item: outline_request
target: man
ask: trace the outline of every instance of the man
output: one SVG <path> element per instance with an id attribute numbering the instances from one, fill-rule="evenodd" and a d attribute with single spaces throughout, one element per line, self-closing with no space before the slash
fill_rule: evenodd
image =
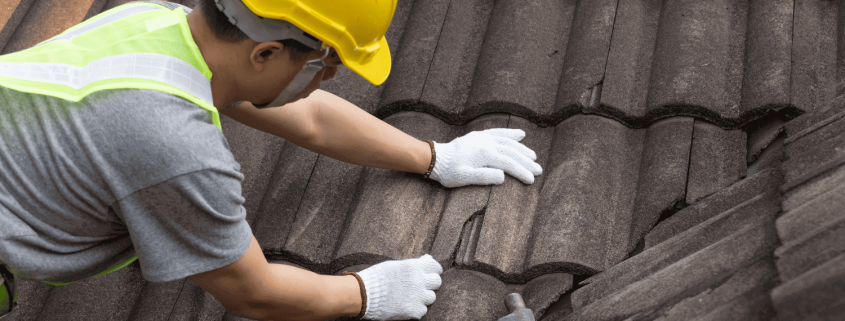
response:
<path id="1" fill-rule="evenodd" d="M 119 268 L 138 258 L 144 278 L 155 283 L 187 277 L 210 293 L 235 315 L 256 319 L 306 320 L 350 316 L 378 319 L 421 318 L 435 299 L 442 269 L 430 256 L 380 263 L 356 274 L 327 276 L 284 265 L 268 264 L 246 221 L 240 184 L 243 177 L 219 128 L 218 111 L 253 128 L 270 133 L 316 152 L 350 163 L 418 173 L 452 187 L 474 184 L 501 184 L 505 172 L 530 185 L 541 170 L 533 151 L 519 143 L 525 132 L 503 128 L 473 133 L 444 144 L 422 142 L 399 131 L 333 94 L 318 90 L 320 82 L 333 78 L 341 63 L 377 85 L 389 74 L 390 56 L 384 36 L 397 1 L 366 2 L 342 1 L 200 0 L 194 11 L 166 3 L 132 3 L 110 10 L 35 47 L 0 58 L 0 222 L 0 261 L 17 277 L 59 284 L 88 278 Z"/>

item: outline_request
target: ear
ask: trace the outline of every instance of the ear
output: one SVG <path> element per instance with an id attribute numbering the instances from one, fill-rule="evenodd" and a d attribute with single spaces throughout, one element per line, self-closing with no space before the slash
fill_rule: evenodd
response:
<path id="1" fill-rule="evenodd" d="M 284 50 L 283 46 L 278 42 L 273 41 L 267 42 L 257 43 L 253 48 L 250 54 L 250 62 L 256 71 L 260 72 L 264 70 L 267 62 L 274 59 L 280 59 Z"/>

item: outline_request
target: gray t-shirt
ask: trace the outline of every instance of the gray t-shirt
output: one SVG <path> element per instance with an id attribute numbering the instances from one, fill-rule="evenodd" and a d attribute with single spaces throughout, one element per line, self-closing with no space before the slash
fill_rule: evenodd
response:
<path id="1" fill-rule="evenodd" d="M 0 259 L 21 278 L 59 282 L 74 281 L 90 277 L 124 261 L 137 253 L 144 277 L 152 282 L 164 282 L 223 267 L 236 261 L 245 253 L 251 242 L 252 232 L 245 220 L 241 183 L 243 177 L 223 135 L 210 121 L 207 112 L 190 102 L 166 93 L 147 90 L 112 90 L 97 92 L 76 103 L 57 98 L 20 92 L 0 87 Z"/>

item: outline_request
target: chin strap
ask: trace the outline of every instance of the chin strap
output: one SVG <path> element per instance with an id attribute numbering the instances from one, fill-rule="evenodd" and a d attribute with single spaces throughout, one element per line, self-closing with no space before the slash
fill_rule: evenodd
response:
<path id="1" fill-rule="evenodd" d="M 271 107 L 276 107 L 281 106 L 289 102 L 304 90 L 318 72 L 327 66 L 323 60 L 330 54 L 330 47 L 327 47 L 324 54 L 321 58 L 307 61 L 303 68 L 291 82 L 286 87 L 274 101 L 262 108 Z"/>

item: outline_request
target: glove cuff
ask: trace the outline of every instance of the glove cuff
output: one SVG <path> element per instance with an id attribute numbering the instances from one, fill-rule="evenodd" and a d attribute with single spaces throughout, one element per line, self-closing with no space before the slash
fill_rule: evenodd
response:
<path id="1" fill-rule="evenodd" d="M 443 183 L 443 175 L 448 172 L 448 168 L 452 158 L 454 154 L 454 147 L 450 144 L 440 144 L 435 142 L 434 144 L 437 155 L 437 159 L 431 174 L 430 178 L 439 182 Z"/>
<path id="2" fill-rule="evenodd" d="M 383 319 L 386 315 L 379 309 L 384 298 L 387 294 L 387 284 L 381 280 L 382 275 L 378 275 L 377 271 L 371 271 L 365 270 L 358 273 L 365 286 L 364 287 L 366 291 L 366 311 L 363 318 L 373 320 Z"/>

